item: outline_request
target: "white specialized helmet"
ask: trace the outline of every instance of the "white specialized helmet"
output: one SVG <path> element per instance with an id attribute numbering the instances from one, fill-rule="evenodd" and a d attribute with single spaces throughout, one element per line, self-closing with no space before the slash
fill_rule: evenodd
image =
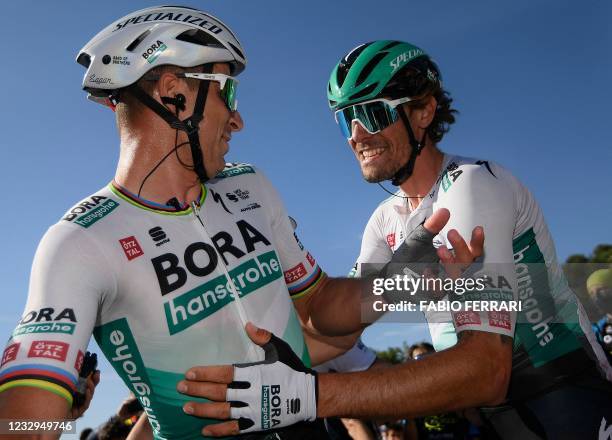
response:
<path id="1" fill-rule="evenodd" d="M 202 183 L 208 180 L 199 143 L 199 123 L 203 118 L 209 81 L 200 81 L 191 117 L 182 120 L 178 118 L 179 110 L 185 110 L 185 97 L 180 94 L 174 97 L 161 97 L 162 103 L 174 106 L 177 112 L 172 112 L 149 95 L 137 83 L 146 73 L 158 66 L 171 65 L 187 68 L 202 66 L 202 74 L 211 74 L 213 63 L 229 63 L 231 75 L 237 75 L 245 68 L 246 58 L 240 43 L 232 31 L 220 20 L 200 10 L 178 6 L 157 6 L 140 10 L 125 16 L 109 25 L 88 42 L 79 52 L 76 61 L 87 68 L 82 85 L 91 100 L 114 108 L 124 94 L 133 96 L 167 122 L 173 128 L 187 133 L 193 160 L 193 169 Z"/>
<path id="2" fill-rule="evenodd" d="M 143 9 L 127 15 L 117 20 L 93 37 L 79 52 L 76 61 L 87 68 L 82 85 L 84 90 L 98 97 L 105 97 L 109 95 L 108 91 L 116 90 L 133 84 L 150 70 L 161 65 L 174 65 L 187 68 L 210 63 L 226 62 L 230 64 L 232 75 L 236 75 L 245 69 L 246 59 L 242 46 L 232 31 L 223 22 L 209 14 L 193 8 L 177 6 L 159 6 Z"/>

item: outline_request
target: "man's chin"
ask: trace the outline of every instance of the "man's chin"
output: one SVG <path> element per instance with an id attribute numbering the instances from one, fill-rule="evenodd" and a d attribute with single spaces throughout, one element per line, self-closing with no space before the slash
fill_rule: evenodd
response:
<path id="1" fill-rule="evenodd" d="M 394 176 L 395 172 L 381 170 L 365 169 L 362 167 L 361 172 L 362 170 L 362 175 L 365 180 L 370 183 L 379 183 L 387 180 L 391 180 Z"/>

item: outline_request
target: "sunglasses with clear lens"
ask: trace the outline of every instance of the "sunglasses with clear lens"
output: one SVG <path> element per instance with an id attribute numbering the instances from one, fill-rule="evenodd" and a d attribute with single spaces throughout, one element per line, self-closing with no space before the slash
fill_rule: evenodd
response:
<path id="1" fill-rule="evenodd" d="M 405 97 L 394 100 L 389 100 L 382 98 L 364 102 L 340 109 L 335 112 L 335 119 L 339 126 L 344 137 L 348 139 L 352 137 L 352 122 L 356 120 L 361 124 L 363 128 L 371 134 L 377 133 L 397 121 L 399 117 L 396 107 L 404 103 L 412 101 L 411 98 Z"/>
<path id="2" fill-rule="evenodd" d="M 225 74 L 189 73 L 182 73 L 175 75 L 178 77 L 195 79 L 205 81 L 215 81 L 220 83 L 220 94 L 228 109 L 233 112 L 237 110 L 237 101 L 236 96 L 238 80 L 235 78 Z"/>

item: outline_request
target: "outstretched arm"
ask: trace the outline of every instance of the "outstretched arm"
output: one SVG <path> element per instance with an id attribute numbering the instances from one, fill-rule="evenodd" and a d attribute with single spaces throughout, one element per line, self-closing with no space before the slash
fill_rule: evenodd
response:
<path id="1" fill-rule="evenodd" d="M 319 283 L 310 294 L 294 301 L 295 306 L 302 321 L 311 332 L 331 336 L 338 336 L 347 335 L 361 330 L 383 313 L 374 314 L 372 305 L 377 299 L 372 293 L 372 278 L 326 278 Z M 449 233 L 449 240 L 455 251 L 455 256 L 450 255 L 447 249 L 443 247 L 437 250 L 437 255 L 443 262 L 468 264 L 482 254 L 484 235 L 481 228 L 474 228 L 469 247 L 458 233 Z M 433 236 L 442 230 L 449 220 L 450 215 L 448 209 L 439 209 L 429 218 L 425 222 L 423 226 Z M 425 251 L 435 253 L 434 245 L 429 242 Z M 408 251 L 418 247 L 409 243 L 410 237 L 406 241 Z M 414 261 L 401 261 L 394 262 L 412 263 Z M 417 260 L 419 255 L 414 254 L 413 259 Z"/>

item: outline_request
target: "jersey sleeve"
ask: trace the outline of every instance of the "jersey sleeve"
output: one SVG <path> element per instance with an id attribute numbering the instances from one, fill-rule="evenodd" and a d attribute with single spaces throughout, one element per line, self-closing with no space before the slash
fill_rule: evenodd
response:
<path id="1" fill-rule="evenodd" d="M 442 241 L 450 247 L 447 235 L 451 229 L 456 229 L 468 243 L 473 229 L 476 225 L 483 227 L 485 237 L 482 269 L 474 277 L 485 277 L 484 290 L 469 294 L 477 296 L 465 298 L 483 301 L 494 300 L 508 301 L 517 299 L 517 281 L 514 269 L 512 240 L 516 217 L 516 204 L 512 182 L 508 180 L 505 170 L 487 162 L 480 162 L 476 164 L 465 164 L 455 169 L 451 169 L 443 176 L 438 199 L 434 204 L 434 210 L 444 207 L 450 211 L 450 220 L 441 232 Z M 457 333 L 467 330 L 487 331 L 513 337 L 516 321 L 516 312 L 510 311 L 464 311 L 451 313 Z"/>
<path id="2" fill-rule="evenodd" d="M 258 170 L 263 196 L 267 202 L 269 215 L 271 215 L 271 224 L 274 244 L 279 253 L 279 258 L 283 269 L 285 282 L 292 300 L 298 299 L 307 295 L 326 275 L 321 269 L 315 259 L 305 248 L 299 239 L 278 193 L 267 178 Z"/>
<path id="3" fill-rule="evenodd" d="M 112 289 L 112 278 L 93 243 L 86 238 L 85 234 L 67 225 L 59 224 L 51 227 L 40 243 L 33 262 L 29 286 L 29 291 L 24 313 L 11 335 L 2 356 L 0 371 L 0 391 L 19 386 L 30 386 L 45 389 L 63 397 L 71 404 L 83 358 L 97 318 L 98 310 L 103 298 L 103 291 Z"/>

